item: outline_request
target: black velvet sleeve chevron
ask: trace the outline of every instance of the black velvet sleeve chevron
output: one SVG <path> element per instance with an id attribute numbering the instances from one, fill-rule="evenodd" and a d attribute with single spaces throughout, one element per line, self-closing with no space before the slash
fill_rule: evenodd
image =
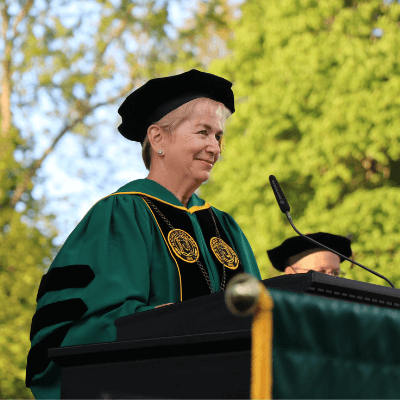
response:
<path id="1" fill-rule="evenodd" d="M 32 319 L 30 338 L 31 341 L 38 331 L 46 327 L 67 321 L 75 321 L 82 317 L 88 309 L 88 308 L 82 299 L 75 298 L 72 299 L 60 301 L 46 305 L 37 310 Z"/>
<path id="2" fill-rule="evenodd" d="M 67 333 L 74 321 L 79 320 L 86 312 L 88 308 L 84 301 L 79 298 L 74 298 L 48 304 L 38 309 L 32 319 L 30 338 L 31 341 L 38 332 L 46 327 L 64 322 L 68 323 L 55 329 L 42 340 L 31 348 L 28 354 L 27 360 L 26 377 L 26 386 L 30 387 L 33 377 L 38 374 L 42 373 L 46 369 L 50 362 L 47 356 L 47 352 L 49 348 L 60 347 Z M 94 278 L 95 274 L 89 265 L 70 265 L 52 269 L 42 277 L 36 300 L 39 301 L 45 293 L 53 291 L 58 291 L 71 288 L 84 288 L 88 286 Z"/>
<path id="3" fill-rule="evenodd" d="M 89 285 L 90 282 L 94 279 L 95 275 L 93 271 L 89 265 L 69 265 L 63 267 L 50 269 L 48 273 L 43 276 L 39 288 L 36 301 L 38 302 L 43 295 L 48 292 L 72 288 L 83 288 Z"/>
<path id="4" fill-rule="evenodd" d="M 50 348 L 60 347 L 60 346 L 68 331 L 72 323 L 60 327 L 56 329 L 49 335 L 45 339 L 38 343 L 30 349 L 27 359 L 26 378 L 25 382 L 27 387 L 30 387 L 32 380 L 34 376 L 43 372 L 51 362 L 47 355 L 47 350 Z"/>

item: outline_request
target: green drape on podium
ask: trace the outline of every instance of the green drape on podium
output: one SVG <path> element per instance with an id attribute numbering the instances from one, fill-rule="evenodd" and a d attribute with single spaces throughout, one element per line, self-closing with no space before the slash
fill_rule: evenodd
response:
<path id="1" fill-rule="evenodd" d="M 303 398 L 314 399 L 341 398 L 367 399 L 372 398 L 400 398 L 400 311 L 308 295 L 269 289 L 274 302 L 273 319 L 273 398 Z"/>

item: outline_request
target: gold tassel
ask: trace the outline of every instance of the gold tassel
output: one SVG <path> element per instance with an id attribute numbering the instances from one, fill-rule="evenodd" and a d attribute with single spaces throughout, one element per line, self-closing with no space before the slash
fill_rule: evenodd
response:
<path id="1" fill-rule="evenodd" d="M 273 300 L 266 288 L 260 283 L 262 288 L 255 314 L 253 317 L 252 330 L 251 383 L 251 399 L 272 399 L 272 379 L 273 331 L 273 319 L 272 315 L 273 305 Z"/>
<path id="2" fill-rule="evenodd" d="M 241 316 L 246 316 L 253 315 L 251 339 L 251 399 L 272 399 L 272 376 L 273 336 L 273 300 L 268 291 L 261 282 L 251 275 L 246 273 L 241 273 L 232 278 L 228 284 L 225 293 L 225 300 L 227 307 L 234 315 Z"/>

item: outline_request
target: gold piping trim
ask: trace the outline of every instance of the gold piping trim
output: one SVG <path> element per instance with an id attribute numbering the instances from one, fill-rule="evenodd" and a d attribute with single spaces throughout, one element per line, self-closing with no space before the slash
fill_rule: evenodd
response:
<path id="1" fill-rule="evenodd" d="M 139 192 L 118 192 L 106 196 L 101 199 L 95 203 L 92 207 L 102 200 L 108 197 L 121 194 L 137 194 L 146 196 L 159 201 L 163 203 L 171 206 L 181 210 L 187 211 L 192 214 L 197 211 L 210 208 L 211 204 L 207 202 L 202 206 L 194 206 L 189 209 L 185 207 L 181 206 L 177 206 L 160 199 L 154 196 L 145 193 Z"/>
<path id="2" fill-rule="evenodd" d="M 182 283 L 180 271 L 178 264 L 166 240 L 162 231 L 154 214 L 151 208 L 145 200 L 144 201 L 145 203 L 149 209 L 153 216 L 156 223 L 164 240 L 171 255 L 171 256 L 174 260 L 178 271 L 180 284 L 180 301 L 182 301 Z"/>
<path id="3" fill-rule="evenodd" d="M 194 206 L 187 210 L 192 214 L 197 211 L 199 211 L 210 208 L 211 206 L 211 204 L 207 202 L 204 202 L 206 203 L 202 206 Z"/>

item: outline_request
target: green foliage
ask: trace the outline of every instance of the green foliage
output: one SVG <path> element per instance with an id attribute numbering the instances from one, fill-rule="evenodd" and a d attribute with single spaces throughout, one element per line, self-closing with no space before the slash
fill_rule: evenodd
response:
<path id="1" fill-rule="evenodd" d="M 24 176 L 24 169 L 22 163 L 15 160 L 13 156 L 14 149 L 26 147 L 26 143 L 19 135 L 17 129 L 11 128 L 8 138 L 2 138 L 3 153 L 0 163 L 0 300 L 0 312 L 0 398 L 33 398 L 30 391 L 25 385 L 25 374 L 27 353 L 30 347 L 29 334 L 33 314 L 36 308 L 36 296 L 39 283 L 45 267 L 48 267 L 55 250 L 52 241 L 56 234 L 55 230 L 52 226 L 52 216 L 43 216 L 40 211 L 43 205 L 39 202 L 34 200 L 31 195 L 32 183 L 28 184 L 26 190 L 17 206 L 11 206 L 12 195 Z"/>
<path id="2" fill-rule="evenodd" d="M 26 213 L 19 213 L 15 211 L 0 213 L 0 224 L 3 228 L 0 234 L 1 247 L 0 262 L 0 302 L 2 306 L 0 310 L 0 394 L 2 398 L 34 398 L 29 390 L 25 385 L 25 374 L 27 353 L 30 347 L 29 335 L 33 314 L 36 308 L 36 296 L 39 283 L 42 276 L 44 267 L 48 266 L 53 254 L 53 246 L 50 240 L 55 236 L 54 229 L 52 234 L 45 235 L 34 227 L 30 227 L 23 221 L 27 219 Z M 42 216 L 40 220 L 45 223 L 46 218 Z M 33 218 L 29 217 L 30 222 Z"/>
<path id="3" fill-rule="evenodd" d="M 243 17 L 232 27 L 236 37 L 228 43 L 235 56 L 212 63 L 209 70 L 233 81 L 237 109 L 227 130 L 226 149 L 208 184 L 203 186 L 201 192 L 208 201 L 232 214 L 244 231 L 254 250 L 263 278 L 278 275 L 271 265 L 265 251 L 278 245 L 285 239 L 295 235 L 286 218 L 278 208 L 268 180 L 270 173 L 277 177 L 291 206 L 291 214 L 299 230 L 306 233 L 324 231 L 345 236 L 349 233 L 354 235 L 352 247 L 357 260 L 385 275 L 399 286 L 400 277 L 396 269 L 399 256 L 400 234 L 398 211 L 400 199 L 399 176 L 400 140 L 400 122 L 398 115 L 400 108 L 400 66 L 398 58 L 400 5 L 395 3 L 386 6 L 379 0 L 355 2 L 338 0 L 285 0 L 278 2 L 249 0 L 242 7 Z M 353 279 L 387 285 L 384 281 L 357 267 L 351 268 L 346 261 L 342 268 Z"/>

